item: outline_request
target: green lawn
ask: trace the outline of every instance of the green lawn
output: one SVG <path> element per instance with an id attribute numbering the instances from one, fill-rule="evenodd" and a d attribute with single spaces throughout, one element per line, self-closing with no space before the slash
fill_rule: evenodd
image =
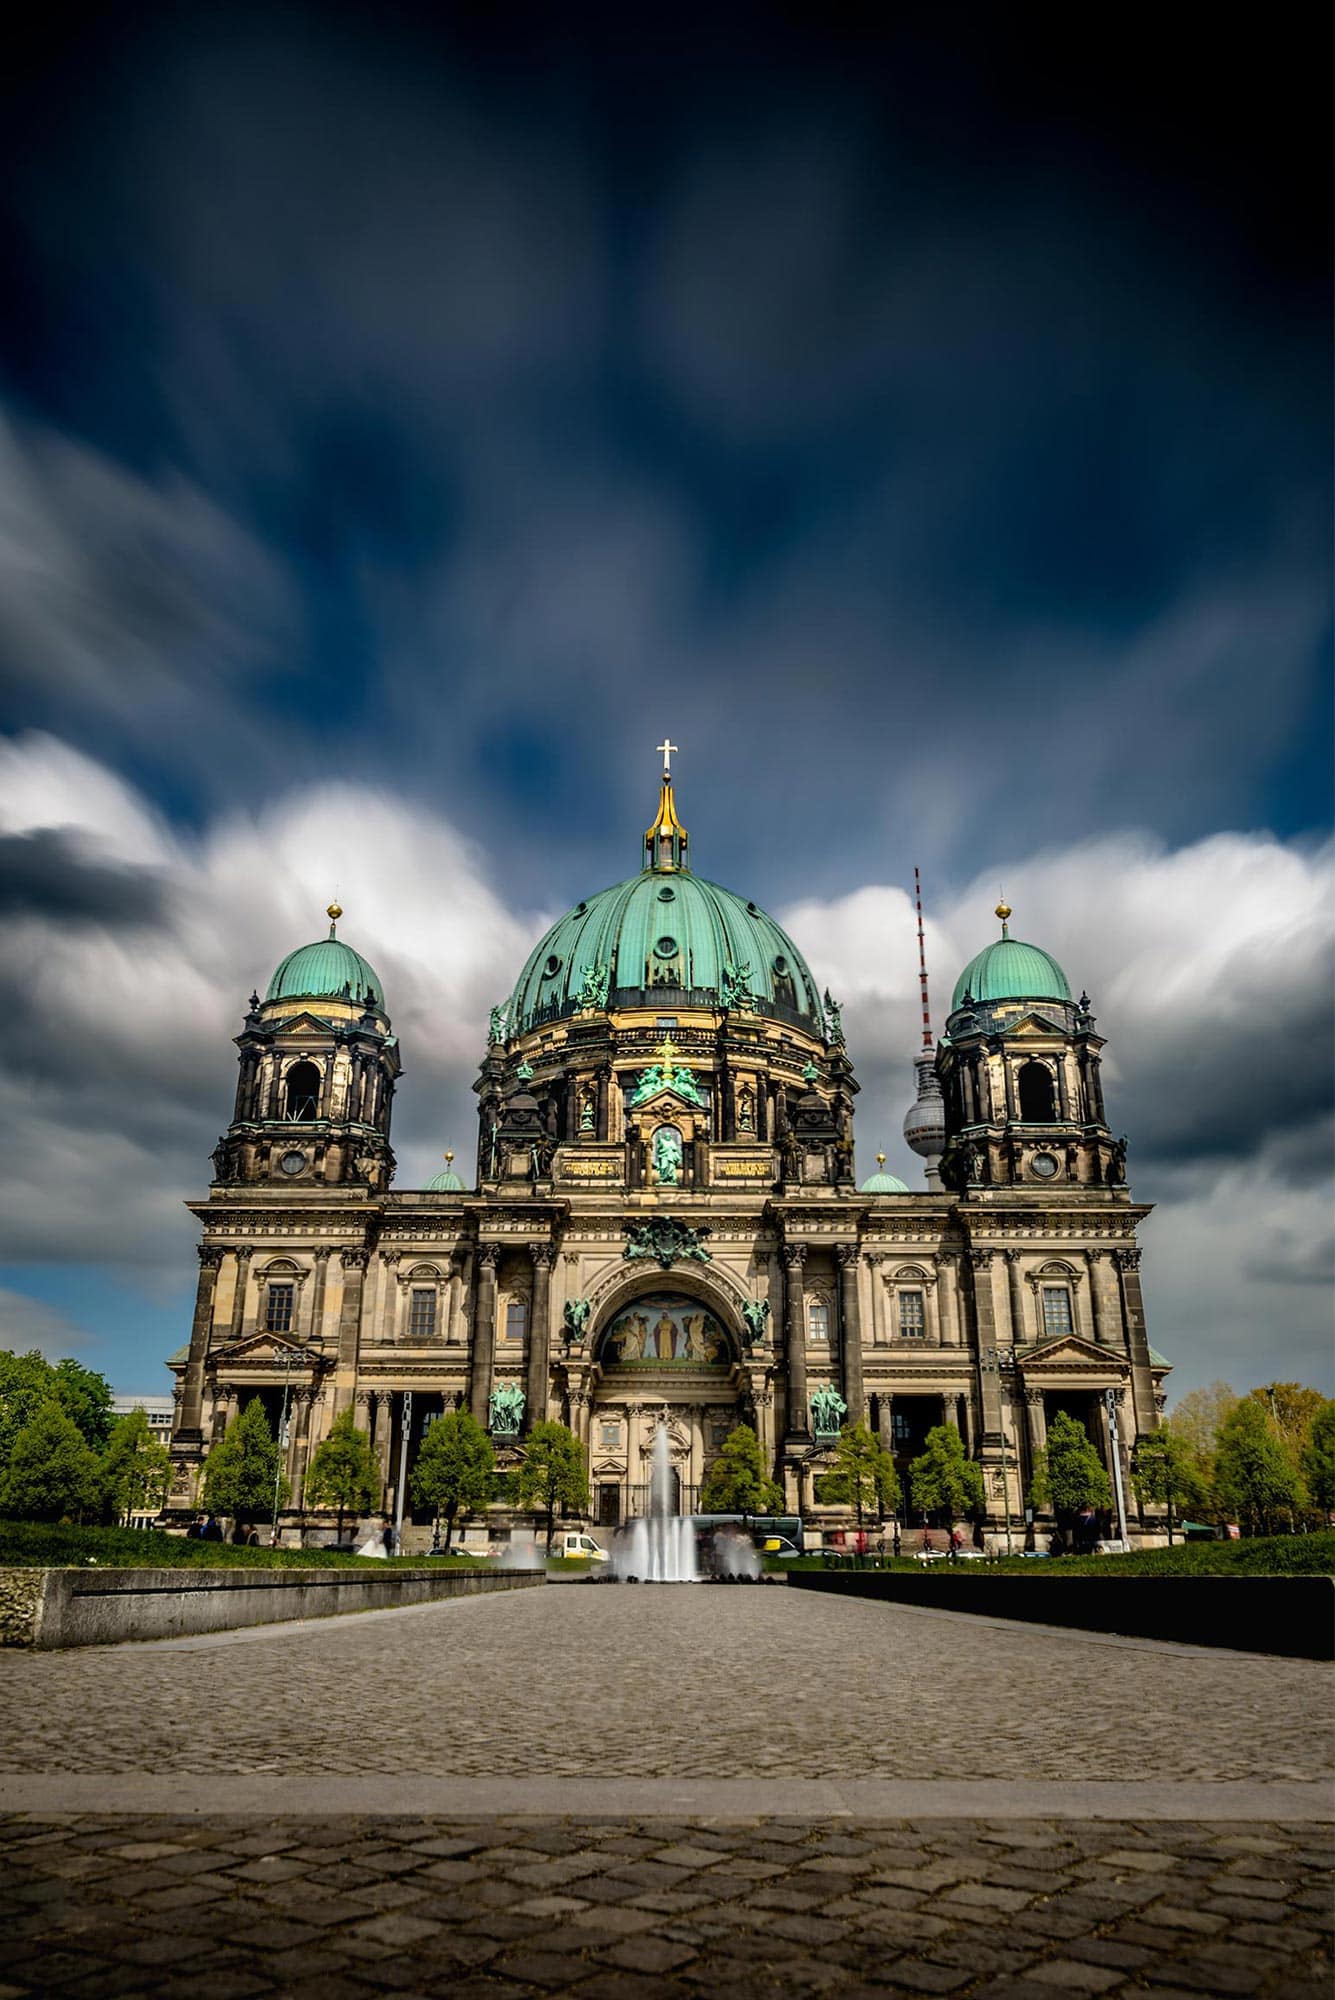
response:
<path id="1" fill-rule="evenodd" d="M 0 1520 L 0 1567 L 70 1566 L 143 1567 L 321 1567 L 364 1563 L 381 1559 L 348 1556 L 328 1550 L 271 1549 L 192 1540 L 151 1530 L 56 1525 Z M 465 1559 L 456 1566 L 471 1567 Z"/>
<path id="2" fill-rule="evenodd" d="M 1193 1543 L 1114 1556 L 1027 1560 L 1017 1556 L 983 1561 L 921 1563 L 911 1555 L 885 1559 L 880 1568 L 937 1577 L 946 1574 L 961 1578 L 1013 1573 L 1046 1578 L 1092 1574 L 1114 1579 L 1125 1576 L 1260 1575 L 1335 1574 L 1335 1531 L 1314 1534 Z M 783 1562 L 768 1560 L 765 1568 L 774 1572 L 833 1567 L 817 1555 Z"/>

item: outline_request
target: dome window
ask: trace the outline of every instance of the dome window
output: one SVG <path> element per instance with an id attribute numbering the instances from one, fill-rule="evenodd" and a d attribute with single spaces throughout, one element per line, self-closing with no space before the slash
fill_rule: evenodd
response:
<path id="1" fill-rule="evenodd" d="M 670 885 L 664 885 L 658 892 L 658 900 L 665 903 L 675 901 L 675 891 Z"/>
<path id="2" fill-rule="evenodd" d="M 563 961 L 559 956 L 552 954 L 547 959 L 544 966 L 543 976 L 548 979 L 553 978 L 560 972 Z"/>
<path id="3" fill-rule="evenodd" d="M 314 1120 L 317 1116 L 322 1080 L 320 1069 L 310 1060 L 302 1060 L 292 1066 L 285 1077 L 285 1115 L 289 1120 L 298 1121 Z"/>
<path id="4" fill-rule="evenodd" d="M 670 958 L 676 955 L 678 948 L 676 939 L 669 935 L 663 935 L 658 939 L 654 948 L 657 956 L 664 959 Z"/>
<path id="5" fill-rule="evenodd" d="M 748 901 L 746 906 L 748 914 L 753 917 L 757 917 L 760 913 L 757 905 L 752 901 Z"/>

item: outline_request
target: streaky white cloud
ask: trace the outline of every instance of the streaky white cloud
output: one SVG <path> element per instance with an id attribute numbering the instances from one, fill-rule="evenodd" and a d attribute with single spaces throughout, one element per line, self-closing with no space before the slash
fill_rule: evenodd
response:
<path id="1" fill-rule="evenodd" d="M 83 1358 L 88 1359 L 86 1351 L 95 1344 L 88 1332 L 55 1307 L 9 1287 L 0 1287 L 0 1349 L 18 1353 L 37 1351 L 50 1361 L 84 1351 Z"/>

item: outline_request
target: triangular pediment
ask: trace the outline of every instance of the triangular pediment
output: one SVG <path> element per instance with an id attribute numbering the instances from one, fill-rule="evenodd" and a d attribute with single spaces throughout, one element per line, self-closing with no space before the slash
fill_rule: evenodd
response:
<path id="1" fill-rule="evenodd" d="M 288 1340 L 275 1333 L 259 1332 L 252 1335 L 228 1342 L 212 1350 L 209 1359 L 211 1365 L 221 1362 L 259 1366 L 270 1365 L 283 1366 L 289 1362 L 295 1367 L 307 1365 L 314 1357 L 295 1340 Z"/>
<path id="2" fill-rule="evenodd" d="M 1065 1335 L 1023 1353 L 1021 1365 L 1026 1376 L 1039 1373 L 1076 1370 L 1087 1373 L 1092 1369 L 1104 1374 L 1129 1372 L 1129 1364 L 1125 1356 L 1075 1335 Z"/>
<path id="3" fill-rule="evenodd" d="M 1054 1037 L 1065 1037 L 1066 1030 L 1062 1024 L 1051 1021 L 1032 1010 L 1013 1023 L 1007 1024 L 1002 1031 L 1006 1039 L 1046 1039 Z"/>
<path id="4" fill-rule="evenodd" d="M 331 1031 L 331 1024 L 328 1020 L 317 1017 L 312 1013 L 304 1010 L 276 1024 L 277 1032 L 284 1037 L 305 1034 L 315 1034 L 327 1039 Z"/>
<path id="5" fill-rule="evenodd" d="M 681 1107 L 689 1111 L 700 1109 L 699 1102 L 682 1094 L 671 1083 L 665 1083 L 647 1097 L 637 1101 L 633 1108 L 637 1115 L 653 1108 L 662 1109 Z"/>
<path id="6" fill-rule="evenodd" d="M 616 1461 L 607 1460 L 596 1463 L 592 1468 L 593 1477 L 602 1477 L 621 1478 L 623 1469 L 621 1463 Z"/>

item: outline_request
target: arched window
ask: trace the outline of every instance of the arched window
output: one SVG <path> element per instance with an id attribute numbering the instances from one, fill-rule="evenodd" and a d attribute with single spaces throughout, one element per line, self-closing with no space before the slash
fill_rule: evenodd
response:
<path id="1" fill-rule="evenodd" d="M 1046 1065 L 1031 1059 L 1020 1067 L 1017 1077 L 1020 1117 L 1023 1122 L 1049 1123 L 1055 1120 L 1054 1095 L 1052 1074 Z"/>
<path id="2" fill-rule="evenodd" d="M 285 1077 L 285 1103 L 286 1117 L 290 1120 L 311 1120 L 317 1118 L 322 1082 L 321 1072 L 313 1062 L 304 1059 L 291 1066 Z"/>

